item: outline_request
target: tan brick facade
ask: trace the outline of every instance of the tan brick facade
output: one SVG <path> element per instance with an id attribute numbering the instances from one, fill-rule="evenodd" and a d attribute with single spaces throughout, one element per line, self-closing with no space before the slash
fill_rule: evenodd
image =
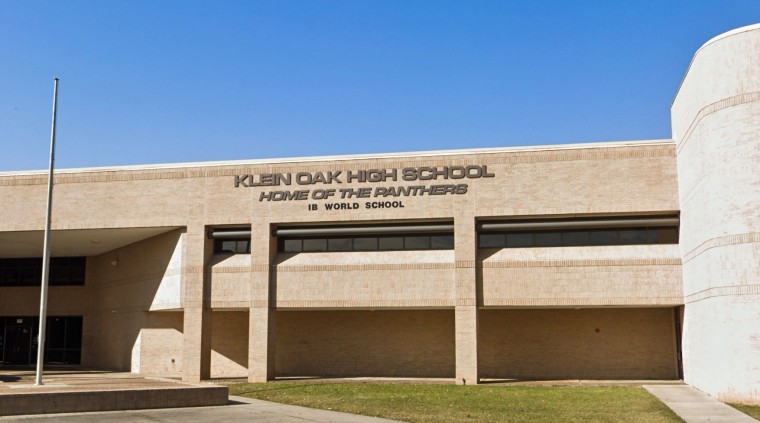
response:
<path id="1" fill-rule="evenodd" d="M 675 347 L 673 309 L 665 308 L 607 308 L 603 309 L 582 309 L 480 310 L 480 375 L 485 378 L 530 379 L 678 379 L 677 357 Z"/>
<path id="2" fill-rule="evenodd" d="M 459 383 L 478 383 L 479 378 L 678 378 L 679 374 L 675 308 L 684 305 L 684 354 L 686 379 L 726 397 L 757 401 L 757 329 L 746 329 L 757 321 L 758 185 L 758 76 L 756 62 L 759 29 L 750 29 L 710 43 L 699 51 L 673 106 L 674 140 L 260 161 L 186 164 L 58 171 L 54 181 L 53 256 L 87 256 L 86 285 L 50 289 L 50 314 L 83 316 L 82 366 L 176 376 L 192 381 L 213 377 L 246 377 L 252 381 L 266 381 L 282 375 L 424 376 L 454 378 Z M 680 244 L 478 249 L 478 225 L 488 221 L 679 216 L 682 222 Z M 453 227 L 453 250 L 301 253 L 279 253 L 275 229 L 287 226 L 442 222 Z M 33 257 L 44 224 L 45 175 L 40 172 L 0 174 L 0 257 Z M 452 179 L 347 181 L 348 172 L 434 168 L 471 166 L 481 177 Z M 736 387 L 709 369 L 707 335 L 728 326 L 742 335 L 726 341 L 726 345 L 743 345 L 737 358 L 727 349 L 718 349 L 744 373 Z M 341 183 L 247 187 L 240 175 L 305 174 L 341 171 Z M 0 287 L 0 316 L 36 315 L 38 288 Z M 215 255 L 208 231 L 232 227 L 250 230 L 251 254 Z M 378 188 L 397 190 L 424 187 L 428 194 L 340 199 L 339 189 L 366 189 L 378 196 Z M 336 189 L 330 199 L 271 201 L 261 199 L 277 191 L 308 190 L 307 198 L 324 189 Z M 399 201 L 398 207 L 370 208 L 366 202 Z M 727 313 L 715 323 L 710 304 L 722 307 Z M 724 62 L 732 62 L 732 76 L 727 82 L 721 75 Z M 327 209 L 327 203 L 349 203 L 346 209 Z M 732 306 L 742 309 L 733 320 Z"/>
<path id="3" fill-rule="evenodd" d="M 374 376 L 423 377 L 453 377 L 455 368 L 454 355 L 454 317 L 452 310 L 395 310 L 391 311 L 287 311 L 277 312 L 277 343 L 276 374 L 284 376 L 316 375 L 321 376 Z"/>

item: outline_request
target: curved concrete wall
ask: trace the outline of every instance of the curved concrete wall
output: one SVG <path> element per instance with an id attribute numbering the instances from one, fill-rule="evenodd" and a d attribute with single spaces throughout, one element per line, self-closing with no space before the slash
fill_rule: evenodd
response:
<path id="1" fill-rule="evenodd" d="M 685 307 L 683 337 L 684 378 L 686 382 L 722 400 L 760 404 L 760 24 L 735 30 L 712 39 L 697 51 L 671 108 L 673 136 L 677 144 L 678 183 L 681 212 L 681 249 L 683 256 L 683 270 Z"/>

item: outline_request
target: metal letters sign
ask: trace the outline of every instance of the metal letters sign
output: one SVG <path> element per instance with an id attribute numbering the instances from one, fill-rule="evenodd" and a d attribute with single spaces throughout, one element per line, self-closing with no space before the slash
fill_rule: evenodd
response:
<path id="1" fill-rule="evenodd" d="M 465 166 L 415 167 L 396 169 L 378 169 L 314 172 L 247 174 L 233 176 L 235 188 L 278 187 L 300 186 L 304 189 L 277 189 L 258 192 L 258 200 L 271 202 L 321 200 L 378 199 L 396 201 L 374 201 L 365 203 L 365 208 L 404 208 L 403 203 L 396 199 L 403 197 L 452 195 L 463 195 L 468 193 L 468 183 L 462 183 L 469 179 L 492 178 L 496 175 L 488 171 L 487 165 L 469 165 Z M 397 181 L 414 182 L 421 184 L 350 188 L 311 188 L 316 186 L 364 183 L 388 183 Z M 324 205 L 326 210 L 347 210 L 359 208 L 359 203 L 333 203 Z M 308 210 L 319 210 L 318 204 L 308 204 Z M 427 181 L 444 182 L 429 185 L 422 183 Z"/>

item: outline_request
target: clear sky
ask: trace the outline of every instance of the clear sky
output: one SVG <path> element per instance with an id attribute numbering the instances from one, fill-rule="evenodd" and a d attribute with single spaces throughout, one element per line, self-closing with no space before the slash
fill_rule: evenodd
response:
<path id="1" fill-rule="evenodd" d="M 709 38 L 734 28 L 760 22 L 760 0 L 634 0 L 517 1 L 375 0 L 232 1 L 0 0 L 0 171 L 47 168 L 53 77 L 60 77 L 56 166 L 60 168 L 505 146 L 670 138 L 669 105 L 695 50 Z"/>

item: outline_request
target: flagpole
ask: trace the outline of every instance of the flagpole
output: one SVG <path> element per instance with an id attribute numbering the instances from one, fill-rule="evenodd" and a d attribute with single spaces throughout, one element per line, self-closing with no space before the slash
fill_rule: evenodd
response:
<path id="1" fill-rule="evenodd" d="M 47 200 L 46 223 L 44 235 L 44 248 L 42 270 L 40 302 L 40 310 L 37 353 L 35 385 L 39 386 L 43 384 L 42 379 L 42 375 L 46 329 L 46 319 L 49 275 L 50 253 L 51 214 L 52 206 L 53 177 L 55 144 L 58 86 L 59 78 L 54 77 L 54 90 L 52 116 L 52 122 L 49 166 L 47 196 Z"/>

